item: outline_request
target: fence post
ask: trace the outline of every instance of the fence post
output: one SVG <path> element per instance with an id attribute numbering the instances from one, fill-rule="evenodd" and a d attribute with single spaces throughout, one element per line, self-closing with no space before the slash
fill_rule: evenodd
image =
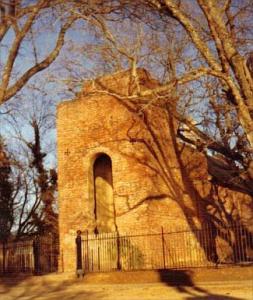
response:
<path id="1" fill-rule="evenodd" d="M 36 235 L 33 241 L 33 247 L 34 263 L 34 274 L 37 275 L 39 274 L 41 270 L 40 265 L 40 241 L 39 236 Z"/>
<path id="2" fill-rule="evenodd" d="M 89 234 L 87 229 L 86 232 L 86 238 L 85 253 L 85 267 L 84 265 L 85 270 L 89 271 Z"/>
<path id="3" fill-rule="evenodd" d="M 117 270 L 121 270 L 121 255 L 120 242 L 120 238 L 119 233 L 120 232 L 116 231 L 116 235 L 117 251 Z"/>
<path id="4" fill-rule="evenodd" d="M 77 236 L 75 242 L 76 240 L 76 249 L 77 265 L 77 272 L 76 270 L 77 277 L 82 276 L 84 276 L 84 274 L 82 266 L 82 243 L 81 234 L 81 230 L 78 230 L 77 232 Z"/>
<path id="5" fill-rule="evenodd" d="M 3 262 L 2 260 L 3 266 L 2 264 L 3 270 L 3 274 L 5 274 L 6 270 L 6 244 L 5 240 L 3 240 L 2 244 L 3 258 Z"/>
<path id="6" fill-rule="evenodd" d="M 163 227 L 161 227 L 161 232 L 162 244 L 163 258 L 163 268 L 166 269 L 166 264 L 165 251 L 165 247 L 164 234 Z"/>

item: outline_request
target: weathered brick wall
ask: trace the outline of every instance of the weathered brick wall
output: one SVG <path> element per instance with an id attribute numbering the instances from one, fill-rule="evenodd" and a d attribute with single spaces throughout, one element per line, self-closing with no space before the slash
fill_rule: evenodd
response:
<path id="1" fill-rule="evenodd" d="M 196 159 L 197 164 L 187 168 L 189 164 L 187 157 L 195 155 L 188 150 L 183 152 L 175 143 L 175 129 L 176 121 L 169 117 L 160 105 L 150 105 L 146 110 L 144 115 L 132 111 L 124 100 L 119 100 L 111 94 L 116 92 L 126 96 L 129 92 L 129 75 L 125 73 L 120 73 L 115 76 L 88 83 L 84 86 L 84 93 L 74 100 L 61 103 L 58 108 L 57 122 L 58 140 L 59 208 L 60 212 L 59 219 L 60 241 L 62 257 L 61 261 L 65 271 L 75 270 L 75 247 L 74 240 L 76 230 L 93 232 L 96 225 L 94 214 L 94 182 L 93 165 L 97 157 L 103 152 L 111 158 L 112 164 L 113 198 L 115 208 L 114 225 L 120 232 L 160 232 L 162 226 L 165 231 L 175 227 L 189 229 L 200 228 L 207 215 L 203 213 L 204 207 L 198 200 L 209 195 L 211 187 L 208 178 L 206 163 L 203 157 Z M 158 86 L 158 83 L 150 79 L 146 72 L 142 70 L 139 75 L 142 83 L 142 90 Z M 109 95 L 98 90 L 104 90 L 106 85 Z"/>

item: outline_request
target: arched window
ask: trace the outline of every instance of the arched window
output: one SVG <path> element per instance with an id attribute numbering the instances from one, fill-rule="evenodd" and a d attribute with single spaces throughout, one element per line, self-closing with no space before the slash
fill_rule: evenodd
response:
<path id="1" fill-rule="evenodd" d="M 96 159 L 93 166 L 94 184 L 94 213 L 96 224 L 95 232 L 107 232 L 114 231 L 114 214 L 113 191 L 112 168 L 112 164 L 111 160 L 109 156 L 105 154 L 100 154 Z"/>

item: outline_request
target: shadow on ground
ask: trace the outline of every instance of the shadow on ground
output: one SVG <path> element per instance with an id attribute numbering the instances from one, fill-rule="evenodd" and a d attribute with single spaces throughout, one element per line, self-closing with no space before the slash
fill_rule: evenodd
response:
<path id="1" fill-rule="evenodd" d="M 69 300 L 76 299 L 95 300 L 105 299 L 107 293 L 103 292 L 94 292 L 82 290 L 80 291 L 75 291 L 73 288 L 73 284 L 77 282 L 74 280 L 51 281 L 51 282 L 43 278 L 41 275 L 37 282 L 34 278 L 36 277 L 26 277 L 20 278 L 9 277 L 5 278 L 0 278 L 0 299 L 5 300 L 6 295 L 8 299 L 18 299 L 35 300 L 37 299 L 44 300 L 48 299 L 53 300 Z"/>
<path id="2" fill-rule="evenodd" d="M 171 287 L 175 288 L 178 292 L 186 294 L 185 300 L 240 300 L 244 300 L 241 298 L 233 297 L 211 293 L 205 289 L 202 288 L 197 286 L 194 282 L 192 278 L 192 273 L 191 271 L 181 270 L 160 270 L 158 271 L 159 273 L 161 282 L 165 283 L 170 287 Z"/>

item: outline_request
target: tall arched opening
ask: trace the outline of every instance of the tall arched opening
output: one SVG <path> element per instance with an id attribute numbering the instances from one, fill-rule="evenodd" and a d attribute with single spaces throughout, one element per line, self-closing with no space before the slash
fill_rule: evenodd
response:
<path id="1" fill-rule="evenodd" d="M 95 232 L 110 232 L 115 230 L 114 220 L 115 218 L 115 212 L 113 198 L 113 188 L 112 169 L 112 165 L 111 158 L 107 155 L 103 153 L 98 156 L 95 161 L 93 166 L 94 186 L 94 213 L 96 224 Z"/>

